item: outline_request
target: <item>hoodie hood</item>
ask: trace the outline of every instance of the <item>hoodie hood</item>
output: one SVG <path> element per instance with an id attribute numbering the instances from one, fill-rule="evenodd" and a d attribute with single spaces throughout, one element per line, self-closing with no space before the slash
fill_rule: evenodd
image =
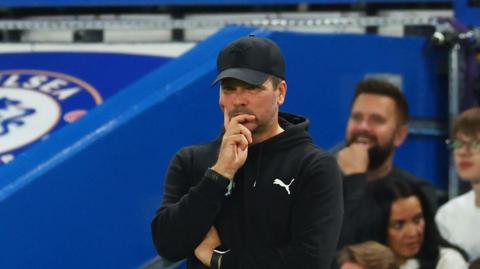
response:
<path id="1" fill-rule="evenodd" d="M 249 151 L 253 150 L 254 151 L 258 148 L 262 147 L 262 150 L 270 150 L 275 151 L 293 147 L 297 146 L 299 144 L 307 143 L 311 143 L 312 139 L 307 131 L 309 126 L 309 120 L 302 116 L 293 114 L 286 112 L 279 112 L 279 124 L 284 130 L 283 132 L 260 143 L 253 145 L 249 148 Z"/>
<path id="2" fill-rule="evenodd" d="M 237 171 L 241 174 L 251 175 L 247 177 L 258 179 L 261 178 L 262 163 L 266 161 L 270 162 L 274 159 L 278 160 L 277 154 L 284 152 L 295 152 L 294 148 L 304 148 L 306 144 L 313 144 L 312 139 L 307 131 L 309 124 L 308 119 L 302 116 L 297 115 L 285 112 L 279 112 L 278 120 L 280 125 L 284 130 L 283 132 L 257 144 L 249 146 L 247 160 L 243 167 Z"/>

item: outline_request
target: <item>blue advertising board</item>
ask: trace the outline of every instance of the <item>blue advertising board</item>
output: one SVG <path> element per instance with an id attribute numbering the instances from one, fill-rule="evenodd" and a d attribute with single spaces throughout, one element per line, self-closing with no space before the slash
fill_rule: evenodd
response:
<path id="1" fill-rule="evenodd" d="M 172 58 L 168 57 L 137 55 L 114 53 L 57 52 L 32 52 L 28 53 L 10 53 L 0 54 L 0 165 L 12 161 L 16 155 L 24 151 L 35 142 L 48 136 L 51 132 L 76 121 L 98 106 L 121 89 L 150 71 L 157 68 Z"/>

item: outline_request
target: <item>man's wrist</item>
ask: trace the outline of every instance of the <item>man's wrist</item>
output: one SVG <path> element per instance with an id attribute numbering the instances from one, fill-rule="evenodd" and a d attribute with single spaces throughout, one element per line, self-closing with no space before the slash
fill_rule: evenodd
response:
<path id="1" fill-rule="evenodd" d="M 342 173 L 346 176 L 348 176 L 358 174 L 362 174 L 367 172 L 367 170 L 365 169 L 342 169 Z"/>
<path id="2" fill-rule="evenodd" d="M 212 170 L 226 178 L 230 180 L 234 180 L 233 179 L 235 173 L 228 172 L 226 169 L 223 169 L 219 167 L 216 165 L 215 165 L 211 167 Z"/>
<path id="3" fill-rule="evenodd" d="M 217 183 L 226 188 L 230 185 L 232 181 L 225 177 L 221 174 L 217 172 L 211 168 L 208 168 L 206 172 L 205 171 L 205 176 L 210 179 Z"/>

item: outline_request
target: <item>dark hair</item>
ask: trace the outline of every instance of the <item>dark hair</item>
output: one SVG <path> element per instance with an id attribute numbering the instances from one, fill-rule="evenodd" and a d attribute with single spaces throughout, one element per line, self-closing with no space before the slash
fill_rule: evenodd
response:
<path id="1" fill-rule="evenodd" d="M 282 82 L 283 79 L 280 78 L 273 75 L 270 75 L 270 80 L 271 78 L 272 85 L 274 89 L 275 90 L 276 90 L 278 85 Z"/>
<path id="2" fill-rule="evenodd" d="M 425 223 L 424 237 L 422 245 L 419 252 L 416 257 L 419 261 L 421 269 L 435 269 L 439 258 L 439 247 L 448 247 L 459 251 L 466 260 L 468 260 L 467 254 L 460 248 L 450 243 L 441 237 L 435 222 L 431 205 L 423 192 L 416 183 L 404 180 L 399 180 L 392 178 L 375 182 L 375 185 L 372 189 L 373 198 L 378 206 L 379 213 L 377 227 L 379 231 L 382 231 L 378 238 L 380 243 L 387 244 L 387 234 L 392 204 L 397 200 L 413 196 L 417 197 L 420 201 Z"/>
<path id="3" fill-rule="evenodd" d="M 452 130 L 452 138 L 459 134 L 457 133 L 462 133 L 470 137 L 476 138 L 480 132 L 480 107 L 475 107 L 464 111 L 455 119 Z"/>
<path id="4" fill-rule="evenodd" d="M 344 263 L 351 262 L 359 265 L 364 268 L 375 269 L 398 269 L 399 265 L 397 264 L 395 256 L 391 250 L 391 249 L 384 245 L 374 241 L 368 241 L 361 243 L 344 247 L 338 254 L 338 260 L 339 264 L 343 265 Z"/>
<path id="5" fill-rule="evenodd" d="M 409 119 L 409 109 L 407 101 L 404 95 L 399 88 L 392 84 L 384 80 L 370 78 L 358 82 L 356 86 L 356 90 L 354 96 L 352 100 L 352 106 L 360 94 L 373 94 L 385 96 L 389 97 L 393 99 L 396 105 L 397 115 L 398 119 L 398 123 L 402 125 L 407 123 Z"/>
<path id="6" fill-rule="evenodd" d="M 470 269 L 480 269 L 480 258 L 477 258 L 477 259 L 471 262 L 469 268 Z"/>

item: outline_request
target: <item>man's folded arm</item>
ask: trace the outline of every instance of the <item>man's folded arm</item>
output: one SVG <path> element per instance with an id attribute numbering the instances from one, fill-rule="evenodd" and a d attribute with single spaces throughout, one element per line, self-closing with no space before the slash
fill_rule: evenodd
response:
<path id="1" fill-rule="evenodd" d="M 172 161 L 168 170 L 165 182 L 163 202 L 151 224 L 152 234 L 154 243 L 157 250 L 160 255 L 173 261 L 180 260 L 192 254 L 196 246 L 201 242 L 208 231 L 213 224 L 216 216 L 220 210 L 222 202 L 225 196 L 226 188 L 223 184 L 205 175 L 202 178 L 196 186 L 191 187 L 195 176 L 194 172 L 190 170 L 192 166 L 191 154 L 185 154 L 185 149 L 176 154 Z"/>

